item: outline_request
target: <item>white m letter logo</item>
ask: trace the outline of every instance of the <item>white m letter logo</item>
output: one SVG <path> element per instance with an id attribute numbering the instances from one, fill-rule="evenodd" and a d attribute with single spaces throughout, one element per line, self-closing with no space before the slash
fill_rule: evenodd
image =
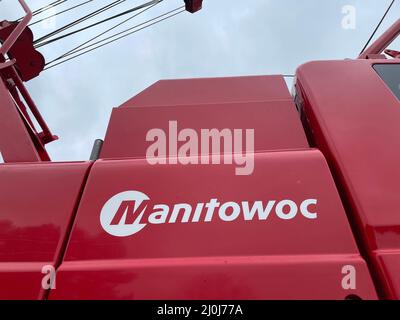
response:
<path id="1" fill-rule="evenodd" d="M 100 218 L 100 222 L 104 230 L 108 233 L 114 236 L 123 237 L 130 236 L 142 230 L 147 225 L 140 222 L 145 212 L 149 198 L 147 195 L 137 191 L 126 191 L 116 195 L 106 202 L 101 212 Z"/>

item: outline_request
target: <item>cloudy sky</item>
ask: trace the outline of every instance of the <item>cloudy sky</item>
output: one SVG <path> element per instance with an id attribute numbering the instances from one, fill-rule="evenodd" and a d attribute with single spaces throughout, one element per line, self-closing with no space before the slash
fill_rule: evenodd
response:
<path id="1" fill-rule="evenodd" d="M 104 138 L 112 108 L 116 107 L 160 79 L 229 76 L 276 74 L 293 74 L 298 66 L 306 61 L 351 58 L 356 57 L 392 0 L 204 0 L 203 10 L 195 15 L 184 13 L 77 59 L 48 70 L 26 85 L 53 132 L 60 136 L 60 140 L 49 144 L 47 148 L 53 160 L 88 160 L 94 139 Z M 40 49 L 47 62 L 127 17 L 50 44 Z M 33 29 L 36 39 L 71 21 L 111 2 L 111 0 L 96 0 L 45 23 L 36 24 Z M 181 6 L 184 0 L 165 0 L 161 4 L 118 29 L 119 31 Z M 0 0 L 0 20 L 20 18 L 22 12 L 15 0 Z M 356 24 L 354 29 L 342 28 L 343 6 L 353 5 L 356 10 Z M 127 0 L 125 3 L 82 25 L 83 26 L 147 1 L 143 0 Z M 400 17 L 400 1 L 396 2 L 378 34 Z M 39 8 L 54 0 L 26 0 L 33 10 Z M 85 0 L 69 0 L 57 8 L 61 11 Z M 394 49 L 400 49 L 400 40 L 390 46 Z M 45 17 L 48 12 L 36 18 Z"/>

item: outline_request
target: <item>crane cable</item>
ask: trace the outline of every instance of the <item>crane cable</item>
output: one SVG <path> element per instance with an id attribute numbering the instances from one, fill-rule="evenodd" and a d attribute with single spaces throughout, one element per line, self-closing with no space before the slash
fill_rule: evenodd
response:
<path id="1" fill-rule="evenodd" d="M 33 16 L 37 15 L 54 7 L 57 6 L 62 3 L 66 2 L 68 0 L 57 0 L 47 5 L 32 12 Z"/>
<path id="2" fill-rule="evenodd" d="M 34 41 L 34 45 L 38 45 L 39 44 L 45 40 L 50 38 L 55 35 L 64 31 L 72 27 L 89 19 L 110 9 L 126 1 L 127 0 L 117 0 L 113 2 L 96 10 L 91 13 L 80 18 L 46 35 Z"/>
<path id="3" fill-rule="evenodd" d="M 77 50 L 83 47 L 89 43 L 95 40 L 109 32 L 124 24 L 129 21 L 143 13 L 149 10 L 164 0 L 160 0 L 158 1 L 154 1 L 156 2 L 152 5 L 144 9 L 138 13 L 135 13 L 134 15 L 111 27 L 97 35 L 84 42 L 63 54 L 47 63 L 46 65 L 49 65 L 64 58 L 76 53 L 82 50 Z"/>
<path id="4" fill-rule="evenodd" d="M 149 20 L 144 23 L 140 24 L 141 25 L 142 25 L 149 22 L 164 16 L 166 16 L 166 17 L 151 23 L 140 28 L 132 31 L 126 34 L 109 41 L 101 44 L 97 46 L 86 51 L 80 53 L 69 58 L 47 67 L 43 70 L 47 70 L 62 64 L 66 62 L 77 58 L 88 53 L 107 45 L 126 37 L 130 35 L 138 32 L 142 30 L 150 27 L 156 24 L 171 18 L 177 15 L 186 11 L 184 7 L 186 6 L 182 6 L 170 11 L 155 18 Z M 138 27 L 139 25 L 136 26 L 128 29 L 124 31 L 114 35 L 111 37 L 114 37 L 120 34 L 128 31 Z M 87 48 L 91 46 L 93 46 L 97 43 L 95 43 L 91 45 L 86 47 Z M 102 42 L 108 39 L 108 38 L 102 40 Z M 181 9 L 180 11 L 176 12 L 174 12 L 178 10 Z"/>
<path id="5" fill-rule="evenodd" d="M 112 35 L 103 39 L 86 46 L 74 51 L 74 52 L 67 54 L 65 54 L 65 57 L 69 56 L 88 49 L 97 45 L 99 45 L 98 48 L 102 47 L 104 42 L 110 43 L 116 41 L 111 39 L 118 37 L 118 36 L 142 26 L 154 21 L 181 9 L 183 8 L 183 6 L 174 9 L 158 16 L 150 19 L 146 21 L 129 28 Z M 118 38 L 117 40 L 130 34 L 132 33 L 130 33 L 126 35 Z M 109 42 L 107 42 L 108 41 L 106 40 L 112 40 Z M 140 30 L 144 29 L 145 28 L 141 28 Z M 132 32 L 135 33 L 137 32 Z M 49 64 L 52 62 L 48 63 Z"/>
<path id="6" fill-rule="evenodd" d="M 40 43 L 34 47 L 36 48 L 40 48 L 41 47 L 60 40 L 70 36 L 87 30 L 91 28 L 112 20 L 123 16 L 130 13 L 140 10 L 147 7 L 150 7 L 161 2 L 161 0 L 153 0 L 125 11 L 97 22 L 87 26 L 80 29 L 75 30 L 71 32 L 60 36 L 41 43 Z"/>
<path id="7" fill-rule="evenodd" d="M 50 19 L 67 12 L 71 11 L 75 9 L 91 2 L 95 0 L 88 0 L 84 2 L 76 5 L 74 6 L 64 10 L 51 15 L 43 18 L 30 24 L 29 23 L 29 27 L 33 26 L 37 24 Z"/>
<path id="8" fill-rule="evenodd" d="M 379 29 L 381 25 L 385 19 L 387 15 L 388 14 L 392 7 L 395 2 L 395 0 L 392 0 L 392 1 L 384 14 L 380 21 L 371 35 L 367 42 L 364 46 L 360 53 L 360 56 L 366 50 L 369 44 L 375 35 L 376 33 Z"/>
<path id="9" fill-rule="evenodd" d="M 55 1 L 32 12 L 32 16 L 35 16 L 40 14 L 51 9 L 68 1 L 69 0 L 58 0 L 56 1 Z M 22 17 L 18 19 L 15 21 L 20 21 L 24 18 Z"/>

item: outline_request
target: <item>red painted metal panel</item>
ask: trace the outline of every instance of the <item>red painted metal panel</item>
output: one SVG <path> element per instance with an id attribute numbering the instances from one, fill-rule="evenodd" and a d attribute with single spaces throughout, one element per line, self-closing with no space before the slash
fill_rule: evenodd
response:
<path id="1" fill-rule="evenodd" d="M 0 164 L 0 280 L 2 284 L 0 288 L 0 299 L 24 298 L 35 299 L 40 295 L 42 275 L 41 268 L 45 265 L 56 265 L 60 257 L 69 227 L 73 220 L 75 207 L 79 199 L 80 195 L 90 163 L 62 163 L 56 164 L 43 163 L 39 164 Z"/>
<path id="2" fill-rule="evenodd" d="M 199 137 L 201 137 L 201 129 L 211 129 L 215 128 L 219 130 L 227 129 L 254 129 L 255 141 L 255 151 L 295 149 L 305 149 L 309 147 L 305 134 L 293 102 L 289 101 L 275 101 L 270 102 L 236 103 L 181 106 L 161 107 L 143 107 L 121 108 L 114 109 L 101 154 L 101 158 L 145 157 L 147 148 L 152 144 L 146 141 L 146 136 L 149 130 L 156 128 L 162 129 L 168 133 L 170 121 L 177 121 L 178 130 L 189 128 L 195 130 Z"/>
<path id="3" fill-rule="evenodd" d="M 43 298 L 44 292 L 41 288 L 42 279 L 46 275 L 42 273 L 42 267 L 45 265 L 51 264 L 48 260 L 43 262 L 35 263 L 30 262 L 14 263 L 13 262 L 7 263 L 0 262 L 0 283 L 2 284 L 0 288 L 0 300 L 35 300 Z"/>
<path id="4" fill-rule="evenodd" d="M 43 56 L 33 48 L 33 32 L 27 27 L 32 17 L 32 12 L 24 0 L 18 0 L 27 15 L 18 22 L 12 22 L 4 21 L 0 22 L 0 115 L 0 151 L 4 156 L 5 162 L 13 163 L 18 162 L 32 162 L 49 161 L 50 159 L 43 145 L 58 139 L 57 136 L 52 135 L 31 97 L 24 86 L 23 81 L 27 81 L 35 77 L 43 70 L 45 63 Z M 27 111 L 27 106 L 43 131 L 38 133 L 34 125 L 32 119 Z M 27 103 L 26 107 L 22 99 Z"/>
<path id="5" fill-rule="evenodd" d="M 373 43 L 363 52 L 360 54 L 359 59 L 371 58 L 375 55 L 381 54 L 398 36 L 400 33 L 400 19 L 399 19 L 386 31 Z"/>
<path id="6" fill-rule="evenodd" d="M 376 261 L 376 255 L 387 250 L 400 249 L 400 216 L 398 210 L 400 203 L 398 188 L 400 177 L 400 104 L 398 100 L 374 70 L 371 64 L 378 63 L 399 63 L 398 59 L 391 62 L 385 60 L 349 60 L 345 61 L 315 62 L 301 66 L 297 73 L 298 80 L 297 88 L 304 101 L 302 108 L 308 124 L 312 131 L 312 137 L 317 147 L 321 149 L 332 166 L 339 182 L 351 213 L 350 217 L 358 234 L 363 249 L 372 260 L 374 266 L 380 266 Z M 383 296 L 390 298 L 399 298 L 389 287 L 396 286 L 398 269 L 395 273 L 389 274 L 380 270 L 374 270 L 380 276 L 380 284 L 391 282 L 391 286 L 385 286 Z"/>
<path id="7" fill-rule="evenodd" d="M 148 299 L 153 298 L 173 299 L 214 298 L 234 299 L 323 298 L 343 299 L 350 294 L 356 294 L 363 298 L 377 298 L 365 263 L 359 254 L 345 214 L 324 158 L 318 150 L 260 153 L 255 155 L 255 173 L 249 176 L 235 176 L 231 166 L 223 165 L 188 166 L 149 166 L 145 160 L 104 160 L 96 162 L 92 168 L 75 222 L 65 258 L 57 274 L 58 288 L 50 293 L 50 299 L 121 298 Z M 232 222 L 222 221 L 217 215 L 209 222 L 204 222 L 204 211 L 199 222 L 181 223 L 181 215 L 176 223 L 149 224 L 137 233 L 127 237 L 113 236 L 102 228 L 101 213 L 109 199 L 120 193 L 130 190 L 139 191 L 150 197 L 141 222 L 148 221 L 152 205 L 167 204 L 171 209 L 174 204 L 187 203 L 194 208 L 197 204 L 215 198 L 221 203 L 232 201 L 239 203 L 261 201 L 290 199 L 299 203 L 305 199 L 317 199 L 315 210 L 318 214 L 317 219 L 307 219 L 301 215 L 285 220 L 273 213 L 265 220 L 245 220 L 242 215 Z M 344 290 L 341 285 L 343 265 L 353 265 L 357 272 L 357 288 L 353 290 Z"/>
<path id="8" fill-rule="evenodd" d="M 205 78 L 195 79 L 162 80 L 157 82 L 136 96 L 124 103 L 122 107 L 145 106 L 166 106 L 189 105 L 212 104 L 222 104 L 240 102 L 275 101 L 276 100 L 292 100 L 286 84 L 282 76 L 249 76 L 247 77 Z"/>
<path id="9" fill-rule="evenodd" d="M 101 155 L 102 158 L 144 157 L 149 144 L 146 140 L 146 135 L 149 130 L 159 128 L 168 131 L 169 121 L 177 121 L 180 129 L 190 128 L 195 130 L 200 137 L 200 129 L 255 129 L 255 151 L 272 150 L 301 149 L 308 148 L 308 144 L 295 107 L 283 78 L 279 76 L 257 76 L 250 77 L 174 80 L 160 81 L 113 111 Z"/>

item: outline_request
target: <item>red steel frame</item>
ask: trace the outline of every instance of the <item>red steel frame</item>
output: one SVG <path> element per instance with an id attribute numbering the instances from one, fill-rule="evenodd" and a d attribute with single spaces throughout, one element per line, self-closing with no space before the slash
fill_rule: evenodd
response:
<path id="1" fill-rule="evenodd" d="M 371 56 L 380 54 L 397 38 L 400 33 L 400 19 L 399 19 L 384 33 L 371 45 L 362 53 L 360 54 L 359 58 L 361 59 L 365 59 Z"/>
<path id="2" fill-rule="evenodd" d="M 0 145 L 3 158 L 5 162 L 26 162 L 49 161 L 50 158 L 45 149 L 44 145 L 59 138 L 52 135 L 51 132 L 25 87 L 15 67 L 16 62 L 15 59 L 7 60 L 7 55 L 22 33 L 27 27 L 32 17 L 32 12 L 24 0 L 18 0 L 26 14 L 0 48 L 0 76 L 3 81 L 0 82 Z M 37 131 L 27 109 L 28 108 L 43 132 Z M 22 101 L 21 96 L 25 102 Z"/>

